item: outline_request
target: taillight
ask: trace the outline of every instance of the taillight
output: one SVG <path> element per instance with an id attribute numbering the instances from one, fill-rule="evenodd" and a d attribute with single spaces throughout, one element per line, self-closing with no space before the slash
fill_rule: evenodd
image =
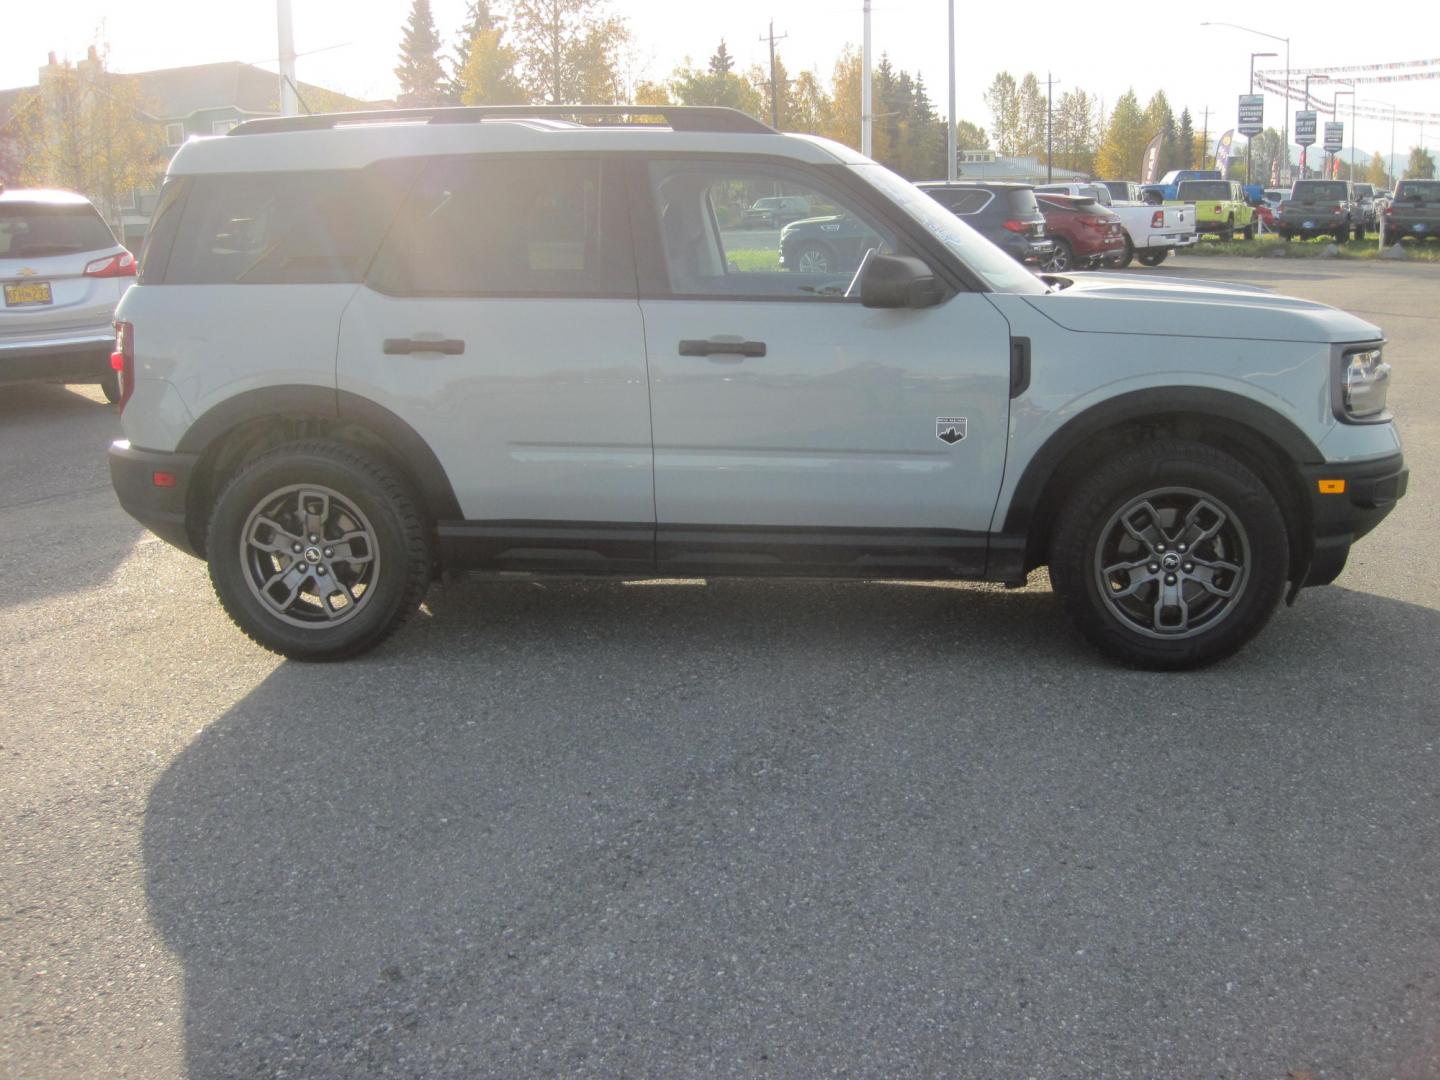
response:
<path id="1" fill-rule="evenodd" d="M 128 322 L 115 322 L 116 336 L 115 348 L 110 357 L 111 368 L 116 372 L 119 391 L 118 402 L 119 410 L 123 410 L 133 392 L 135 381 L 134 325 Z"/>
<path id="2" fill-rule="evenodd" d="M 1109 224 L 1108 219 L 1096 216 L 1084 216 L 1080 219 L 1083 224 L 1095 227 L 1103 227 Z"/>
<path id="3" fill-rule="evenodd" d="M 1028 232 L 1030 228 L 1030 223 L 1016 219 L 1007 219 L 1002 222 L 1002 227 L 1011 232 L 1022 233 Z"/>
<path id="4" fill-rule="evenodd" d="M 1156 210 L 1152 215 L 1151 228 L 1162 228 L 1164 224 L 1164 212 L 1160 210 Z"/>
<path id="5" fill-rule="evenodd" d="M 1387 217 L 1393 214 L 1393 206 L 1386 206 L 1384 213 Z"/>
<path id="6" fill-rule="evenodd" d="M 1219 214 L 1223 212 L 1223 207 L 1219 204 L 1214 205 L 1214 213 Z"/>
<path id="7" fill-rule="evenodd" d="M 118 254 L 91 261 L 84 269 L 84 275 L 99 278 L 132 277 L 137 274 L 136 261 L 130 252 L 125 251 Z"/>

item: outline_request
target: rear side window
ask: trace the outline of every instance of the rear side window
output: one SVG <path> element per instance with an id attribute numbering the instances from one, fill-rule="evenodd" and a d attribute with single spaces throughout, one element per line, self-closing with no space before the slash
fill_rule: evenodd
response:
<path id="1" fill-rule="evenodd" d="M 114 248 L 118 243 L 96 209 L 88 203 L 69 204 L 11 201 L 0 201 L 0 258 L 32 259 Z"/>
<path id="2" fill-rule="evenodd" d="M 951 189 L 941 189 L 928 191 L 940 204 L 958 215 L 969 215 L 982 210 L 992 199 L 991 193 L 982 189 L 959 190 Z"/>
<path id="3" fill-rule="evenodd" d="M 1033 190 L 1029 189 L 1007 191 L 1006 196 L 1009 214 L 1015 218 L 1023 220 L 1033 218 L 1041 213 Z"/>
<path id="4" fill-rule="evenodd" d="M 446 160 L 433 161 L 417 181 L 368 278 L 370 286 L 389 295 L 462 296 L 506 295 L 635 296 L 636 280 L 628 239 L 628 220 L 618 179 L 599 160 L 550 157 Z"/>
<path id="5" fill-rule="evenodd" d="M 348 283 L 361 281 L 386 228 L 392 219 L 417 166 L 411 162 L 385 162 L 359 170 L 193 176 L 164 280 L 168 284 L 217 284 Z"/>

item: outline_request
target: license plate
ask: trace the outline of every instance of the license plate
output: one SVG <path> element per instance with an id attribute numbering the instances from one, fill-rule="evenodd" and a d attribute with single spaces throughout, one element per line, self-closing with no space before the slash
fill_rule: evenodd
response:
<path id="1" fill-rule="evenodd" d="M 1418 223 L 1413 226 L 1413 231 L 1417 232 L 1417 233 L 1426 231 L 1427 227 L 1424 223 Z"/>
<path id="2" fill-rule="evenodd" d="M 1315 222 L 1306 220 L 1303 224 L 1303 227 L 1307 229 L 1311 229 L 1315 227 Z"/>
<path id="3" fill-rule="evenodd" d="M 5 283 L 4 288 L 5 303 L 7 307 L 19 307 L 49 305 L 53 303 L 51 283 L 47 281 Z"/>

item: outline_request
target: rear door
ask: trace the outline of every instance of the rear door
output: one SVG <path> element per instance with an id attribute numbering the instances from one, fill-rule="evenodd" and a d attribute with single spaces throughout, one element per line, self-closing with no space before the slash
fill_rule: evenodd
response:
<path id="1" fill-rule="evenodd" d="M 629 560 L 648 568 L 653 548 L 653 472 L 644 338 L 621 179 L 612 164 L 590 156 L 512 156 L 436 159 L 421 172 L 367 279 L 342 316 L 337 386 L 386 407 L 409 423 L 431 447 L 449 477 L 468 525 L 442 524 L 442 539 L 474 542 L 506 566 L 532 562 L 548 567 Z"/>
<path id="2" fill-rule="evenodd" d="M 805 195 L 816 218 L 788 227 L 822 239 L 814 221 L 836 226 L 835 235 L 870 234 L 881 251 L 912 252 L 901 222 L 820 170 L 758 161 L 708 157 L 641 164 L 631 181 L 650 372 L 654 431 L 657 552 L 661 565 L 689 571 L 725 566 L 751 572 L 798 571 L 972 574 L 983 572 L 985 540 L 1003 468 L 1008 414 L 1009 326 L 983 294 L 963 292 L 924 310 L 868 310 L 847 292 L 857 267 L 850 261 L 816 272 L 781 268 L 778 250 L 787 240 L 732 226 L 758 189 Z"/>

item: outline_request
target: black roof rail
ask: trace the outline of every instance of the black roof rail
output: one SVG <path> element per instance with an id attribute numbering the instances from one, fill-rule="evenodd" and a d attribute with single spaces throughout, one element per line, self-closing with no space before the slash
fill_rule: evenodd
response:
<path id="1" fill-rule="evenodd" d="M 566 121 L 578 118 L 660 117 L 673 131 L 720 133 L 776 134 L 775 129 L 736 109 L 714 106 L 556 105 L 507 105 L 503 106 L 454 106 L 363 111 L 260 118 L 243 122 L 230 129 L 229 135 L 242 135 L 331 129 L 344 124 L 422 121 L 431 124 L 472 123 L 488 120 L 550 119 Z"/>

